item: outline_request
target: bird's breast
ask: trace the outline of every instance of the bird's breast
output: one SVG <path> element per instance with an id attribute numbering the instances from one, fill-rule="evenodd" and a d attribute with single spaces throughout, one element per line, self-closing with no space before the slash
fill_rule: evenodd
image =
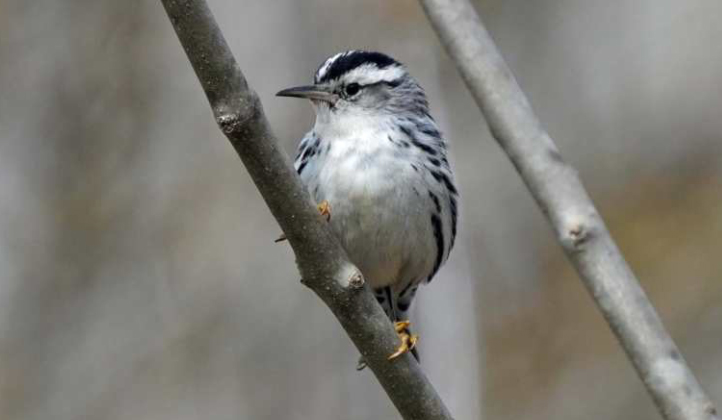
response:
<path id="1" fill-rule="evenodd" d="M 393 283 L 400 277 L 403 270 L 419 266 L 418 271 L 426 270 L 424 261 L 410 260 L 420 258 L 425 254 L 424 250 L 431 247 L 426 202 L 429 196 L 419 193 L 426 190 L 422 180 L 405 159 L 400 159 L 390 148 L 376 147 L 355 148 L 352 144 L 332 144 L 329 154 L 320 157 L 315 166 L 317 172 L 310 188 L 318 202 L 327 200 L 331 208 L 331 227 L 353 261 L 358 265 L 374 288 Z"/>

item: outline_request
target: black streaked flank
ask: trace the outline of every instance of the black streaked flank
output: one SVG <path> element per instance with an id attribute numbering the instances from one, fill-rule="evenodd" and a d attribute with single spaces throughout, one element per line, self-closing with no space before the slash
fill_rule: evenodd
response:
<path id="1" fill-rule="evenodd" d="M 321 139 L 314 133 L 307 141 L 303 141 L 300 146 L 297 156 L 295 160 L 300 163 L 296 172 L 300 175 L 312 157 L 321 152 L 320 147 Z"/>
<path id="2" fill-rule="evenodd" d="M 456 188 L 447 175 L 442 173 L 442 178 L 444 183 L 449 191 L 453 194 L 458 195 L 458 192 Z"/>
<path id="3" fill-rule="evenodd" d="M 375 65 L 379 70 L 394 65 L 401 65 L 396 60 L 382 53 L 366 51 L 350 51 L 341 55 L 333 62 L 330 65 L 323 75 L 316 73 L 315 84 L 322 83 L 332 80 L 337 79 L 346 73 L 360 66 L 367 64 Z"/>
<path id="4" fill-rule="evenodd" d="M 427 282 L 431 282 L 441 265 L 444 253 L 444 239 L 442 226 L 440 216 L 437 214 L 431 214 L 431 222 L 436 243 L 437 251 L 436 259 L 433 270 L 430 276 L 428 277 Z"/>
<path id="5" fill-rule="evenodd" d="M 417 129 L 421 132 L 429 136 L 436 138 L 440 138 L 441 134 L 438 129 L 437 129 L 432 125 L 419 122 L 417 124 Z"/>
<path id="6" fill-rule="evenodd" d="M 441 133 L 437 130 L 429 126 L 428 126 L 420 131 L 424 132 L 423 133 L 435 138 L 439 138 L 441 137 Z"/>
<path id="7" fill-rule="evenodd" d="M 432 175 L 437 182 L 443 182 L 448 190 L 449 190 L 451 194 L 458 195 L 458 192 L 453 184 L 449 178 L 448 175 L 440 171 L 431 171 Z"/>
<path id="8" fill-rule="evenodd" d="M 308 142 L 302 140 L 299 146 L 299 148 L 295 159 L 296 161 L 300 159 L 301 157 L 305 152 L 308 145 Z"/>
<path id="9" fill-rule="evenodd" d="M 415 140 L 415 137 L 413 131 L 408 127 L 403 125 L 399 125 L 399 129 L 411 140 Z"/>
<path id="10" fill-rule="evenodd" d="M 422 150 L 426 153 L 433 156 L 437 155 L 437 150 L 430 146 L 419 141 L 414 135 L 413 130 L 408 127 L 402 125 L 398 127 L 411 141 L 412 144 Z"/>
<path id="11" fill-rule="evenodd" d="M 297 172 L 300 176 L 301 175 L 308 162 L 308 160 L 304 161 L 302 161 L 302 162 L 299 166 Z"/>
<path id="12" fill-rule="evenodd" d="M 429 195 L 435 206 L 437 213 L 441 213 L 441 207 L 439 199 L 430 189 L 429 191 Z"/>
<path id="13" fill-rule="evenodd" d="M 452 234 L 450 246 L 450 249 L 453 248 L 457 232 L 457 221 L 458 217 L 457 202 L 455 195 L 450 195 L 449 197 L 450 203 L 451 213 L 451 217 L 452 225 L 451 223 Z"/>
<path id="14" fill-rule="evenodd" d="M 432 147 L 423 143 L 422 143 L 415 138 L 412 138 L 412 143 L 417 147 L 421 149 L 428 154 L 433 156 L 437 155 L 437 151 Z"/>
<path id="15" fill-rule="evenodd" d="M 437 182 L 442 182 L 442 173 L 438 171 L 431 171 L 431 173 L 434 178 Z"/>
<path id="16" fill-rule="evenodd" d="M 303 156 L 306 155 L 308 147 L 306 142 L 302 142 L 295 160 L 300 162 L 300 164 L 297 169 L 297 173 L 300 175 L 305 167 L 308 161 L 303 159 Z"/>

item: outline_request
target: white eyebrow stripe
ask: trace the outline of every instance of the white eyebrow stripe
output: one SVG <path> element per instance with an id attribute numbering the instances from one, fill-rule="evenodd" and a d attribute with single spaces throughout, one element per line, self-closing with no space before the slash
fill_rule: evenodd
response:
<path id="1" fill-rule="evenodd" d="M 365 64 L 354 69 L 343 76 L 343 79 L 349 83 L 358 83 L 362 85 L 372 84 L 382 82 L 391 82 L 397 80 L 405 75 L 405 71 L 401 65 L 394 65 L 379 69 L 373 64 Z"/>
<path id="2" fill-rule="evenodd" d="M 347 55 L 354 51 L 344 51 L 346 52 L 341 52 L 327 59 L 317 72 L 315 76 L 315 80 L 316 82 L 322 79 L 328 71 L 331 66 L 336 60 L 345 55 Z"/>

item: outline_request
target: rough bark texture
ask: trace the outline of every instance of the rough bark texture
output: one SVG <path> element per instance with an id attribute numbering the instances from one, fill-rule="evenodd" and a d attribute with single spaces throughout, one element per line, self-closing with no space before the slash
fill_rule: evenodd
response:
<path id="1" fill-rule="evenodd" d="M 442 401 L 413 358 L 407 354 L 391 362 L 386 359 L 400 344 L 391 323 L 368 289 L 359 270 L 352 264 L 329 230 L 292 166 L 288 157 L 280 148 L 270 128 L 257 95 L 248 85 L 208 7 L 205 0 L 162 0 L 167 14 L 205 92 L 219 126 L 235 149 L 293 248 L 303 280 L 328 306 L 338 319 L 401 414 L 404 419 L 452 419 Z"/>
<path id="2" fill-rule="evenodd" d="M 664 417 L 671 420 L 718 419 L 715 408 L 692 373 L 612 238 L 584 188 L 575 170 L 563 160 L 553 141 L 544 130 L 471 4 L 466 0 L 420 0 L 422 6 L 485 117 L 493 136 L 509 157 L 554 229 L 558 240 L 620 342 Z"/>

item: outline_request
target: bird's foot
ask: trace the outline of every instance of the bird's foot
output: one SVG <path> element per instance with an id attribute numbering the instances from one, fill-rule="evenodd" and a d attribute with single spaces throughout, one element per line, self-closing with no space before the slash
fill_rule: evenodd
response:
<path id="1" fill-rule="evenodd" d="M 410 321 L 406 320 L 404 321 L 395 322 L 394 325 L 395 330 L 401 340 L 401 344 L 394 353 L 389 356 L 387 360 L 392 360 L 398 357 L 403 354 L 413 350 L 418 342 L 419 337 L 415 334 L 411 334 L 409 330 Z"/>
<path id="2" fill-rule="evenodd" d="M 327 222 L 329 222 L 331 217 L 331 207 L 328 201 L 324 200 L 316 206 L 321 215 L 325 217 Z"/>
<path id="3" fill-rule="evenodd" d="M 418 361 L 418 356 L 416 353 L 415 347 L 418 341 L 418 335 L 409 333 L 410 321 L 406 320 L 406 321 L 395 322 L 394 327 L 402 343 L 393 354 L 388 357 L 388 360 L 392 360 L 407 352 L 412 352 Z M 367 362 L 363 356 L 361 356 L 357 364 L 356 369 L 358 371 L 364 370 L 367 366 Z"/>
<path id="4" fill-rule="evenodd" d="M 330 221 L 331 215 L 331 209 L 330 205 L 327 200 L 324 200 L 316 206 L 321 215 L 325 217 L 327 222 Z M 278 243 L 286 240 L 287 239 L 286 235 L 282 233 L 274 242 Z"/>

